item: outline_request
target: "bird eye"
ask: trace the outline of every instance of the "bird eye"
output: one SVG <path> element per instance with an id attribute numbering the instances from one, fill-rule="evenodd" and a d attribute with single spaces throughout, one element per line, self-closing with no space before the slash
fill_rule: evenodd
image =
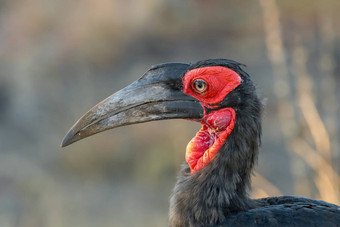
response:
<path id="1" fill-rule="evenodd" d="M 201 79 L 196 79 L 198 80 L 193 81 L 191 84 L 192 89 L 196 92 L 200 94 L 204 94 L 207 90 L 208 89 L 208 85 L 207 85 L 206 81 L 205 81 Z"/>

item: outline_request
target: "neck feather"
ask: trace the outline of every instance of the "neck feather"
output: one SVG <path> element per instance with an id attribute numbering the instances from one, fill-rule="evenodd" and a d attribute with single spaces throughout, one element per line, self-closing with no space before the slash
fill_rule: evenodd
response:
<path id="1" fill-rule="evenodd" d="M 215 157 L 206 167 L 192 174 L 190 172 L 190 168 L 187 163 L 183 165 L 170 202 L 170 226 L 205 226 L 223 223 L 229 213 L 242 210 L 248 210 L 256 205 L 248 196 L 248 192 L 250 188 L 250 180 L 253 167 L 257 157 L 261 134 L 261 125 L 260 108 L 257 115 L 244 111 L 241 113 L 237 113 L 235 127 L 233 131 Z"/>

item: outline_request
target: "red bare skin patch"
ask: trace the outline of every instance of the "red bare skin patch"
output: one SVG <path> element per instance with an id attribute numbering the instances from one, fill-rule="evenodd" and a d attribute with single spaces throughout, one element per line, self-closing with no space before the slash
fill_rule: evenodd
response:
<path id="1" fill-rule="evenodd" d="M 183 77 L 184 93 L 192 96 L 198 100 L 206 104 L 215 104 L 220 102 L 226 97 L 228 93 L 235 89 L 241 82 L 240 76 L 234 71 L 228 68 L 220 66 L 209 66 L 211 67 L 206 67 L 194 69 L 186 73 Z M 199 94 L 192 89 L 191 83 L 198 79 L 205 80 L 208 86 L 207 92 L 203 94 Z"/>
<path id="2" fill-rule="evenodd" d="M 192 140 L 188 143 L 185 158 L 190 167 L 192 174 L 206 166 L 216 155 L 234 128 L 236 117 L 236 113 L 234 109 L 229 107 L 217 110 L 214 110 L 208 114 L 205 113 L 202 119 L 198 120 L 202 125 L 201 129 Z M 220 66 L 210 66 L 201 68 L 194 69 L 186 73 L 183 77 L 184 92 L 200 101 L 202 105 L 212 108 L 217 108 L 219 103 L 224 100 L 225 97 L 241 83 L 241 77 L 234 71 L 228 68 Z M 193 86 L 198 79 L 199 81 L 197 88 Z M 206 83 L 202 85 L 202 79 Z"/>
<path id="3" fill-rule="evenodd" d="M 192 173 L 206 166 L 216 155 L 218 151 L 222 146 L 227 138 L 233 130 L 235 123 L 236 114 L 234 108 L 225 108 L 212 112 L 199 121 L 202 125 L 201 129 L 192 140 L 188 143 L 185 156 L 186 160 L 190 167 Z"/>

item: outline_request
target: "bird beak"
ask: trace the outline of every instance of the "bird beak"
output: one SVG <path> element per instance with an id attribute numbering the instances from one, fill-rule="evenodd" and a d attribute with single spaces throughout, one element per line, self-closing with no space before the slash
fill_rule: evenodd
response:
<path id="1" fill-rule="evenodd" d="M 204 113 L 203 108 L 197 100 L 182 92 L 182 77 L 190 65 L 178 63 L 169 63 L 160 65 L 153 67 L 149 70 L 138 80 L 110 96 L 95 106 L 79 119 L 66 135 L 61 144 L 62 148 L 84 138 L 103 131 L 121 126 L 157 120 L 182 118 L 187 119 L 202 119 Z"/>

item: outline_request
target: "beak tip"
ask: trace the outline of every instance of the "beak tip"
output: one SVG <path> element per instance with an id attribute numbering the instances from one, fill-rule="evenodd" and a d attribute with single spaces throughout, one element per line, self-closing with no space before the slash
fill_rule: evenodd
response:
<path id="1" fill-rule="evenodd" d="M 63 148 L 69 145 L 70 144 L 66 144 L 68 143 L 63 139 L 63 140 L 60 145 L 61 148 Z"/>
<path id="2" fill-rule="evenodd" d="M 67 146 L 77 141 L 78 140 L 80 139 L 77 137 L 80 137 L 76 135 L 78 134 L 75 134 L 73 129 L 70 129 L 68 133 L 65 136 L 62 141 L 60 145 L 61 148 L 62 146 L 62 148 Z"/>

